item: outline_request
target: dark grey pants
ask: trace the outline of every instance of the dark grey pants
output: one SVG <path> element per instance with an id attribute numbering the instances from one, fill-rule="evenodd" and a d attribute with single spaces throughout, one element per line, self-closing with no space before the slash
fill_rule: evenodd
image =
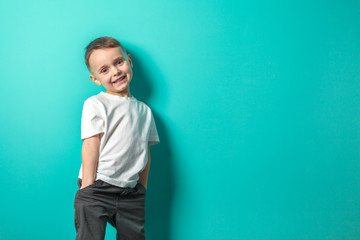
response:
<path id="1" fill-rule="evenodd" d="M 76 240 L 104 240 L 107 221 L 117 230 L 116 240 L 144 240 L 145 238 L 144 230 L 145 218 L 145 197 L 146 189 L 141 184 L 137 184 L 134 188 L 122 188 L 97 180 L 95 183 L 77 191 L 75 197 L 74 205 L 75 209 L 75 218 Z M 79 179 L 78 185 L 81 186 L 81 179 Z"/>

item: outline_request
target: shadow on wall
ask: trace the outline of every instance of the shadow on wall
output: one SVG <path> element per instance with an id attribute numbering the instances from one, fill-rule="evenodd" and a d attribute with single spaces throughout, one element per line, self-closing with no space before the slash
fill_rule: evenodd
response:
<path id="1" fill-rule="evenodd" d="M 171 211 L 174 192 L 173 158 L 171 152 L 168 134 L 167 133 L 166 125 L 158 114 L 152 109 L 156 124 L 160 140 L 160 143 L 151 147 L 151 164 L 149 176 L 149 182 L 146 200 L 146 231 L 147 239 L 152 240 L 167 240 L 171 239 L 170 226 L 171 228 Z M 133 47 L 127 48 L 132 56 L 134 68 L 133 69 L 134 73 L 131 85 L 131 92 L 137 99 L 147 104 L 151 107 L 148 103 L 152 92 L 153 86 L 151 76 L 144 68 L 141 64 L 141 59 L 136 53 Z M 147 57 L 147 61 L 152 58 Z M 151 66 L 156 66 L 156 64 L 151 64 Z M 158 69 L 154 69 L 158 73 Z"/>

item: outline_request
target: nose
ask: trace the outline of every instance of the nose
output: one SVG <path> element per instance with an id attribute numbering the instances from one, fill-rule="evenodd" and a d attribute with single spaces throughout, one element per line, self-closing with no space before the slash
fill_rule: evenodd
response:
<path id="1" fill-rule="evenodd" d="M 113 76 L 117 76 L 121 74 L 121 70 L 114 66 L 112 67 L 113 69 L 112 68 Z"/>

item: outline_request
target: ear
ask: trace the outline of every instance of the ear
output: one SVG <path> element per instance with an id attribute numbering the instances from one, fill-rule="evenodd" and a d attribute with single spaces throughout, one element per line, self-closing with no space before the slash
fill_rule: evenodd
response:
<path id="1" fill-rule="evenodd" d="M 92 75 L 89 76 L 91 80 L 92 81 L 99 86 L 103 85 L 101 83 L 101 82 Z"/>
<path id="2" fill-rule="evenodd" d="M 133 68 L 132 58 L 130 54 L 128 54 L 128 57 L 131 68 Z"/>

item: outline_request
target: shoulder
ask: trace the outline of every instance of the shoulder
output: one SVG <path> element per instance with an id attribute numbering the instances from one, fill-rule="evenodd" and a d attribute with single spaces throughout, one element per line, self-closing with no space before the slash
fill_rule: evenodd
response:
<path id="1" fill-rule="evenodd" d="M 100 92 L 99 94 L 95 95 L 92 96 L 87 98 L 84 102 L 84 104 L 91 105 L 97 105 L 101 104 L 102 105 L 105 101 L 106 100 L 102 95 Z"/>
<path id="2" fill-rule="evenodd" d="M 84 101 L 83 106 L 84 111 L 97 111 L 104 108 L 104 101 L 102 100 L 100 94 L 89 97 Z"/>
<path id="3" fill-rule="evenodd" d="M 136 98 L 136 102 L 139 109 L 143 109 L 142 110 L 151 114 L 152 112 L 151 108 L 145 103 L 137 99 Z"/>

